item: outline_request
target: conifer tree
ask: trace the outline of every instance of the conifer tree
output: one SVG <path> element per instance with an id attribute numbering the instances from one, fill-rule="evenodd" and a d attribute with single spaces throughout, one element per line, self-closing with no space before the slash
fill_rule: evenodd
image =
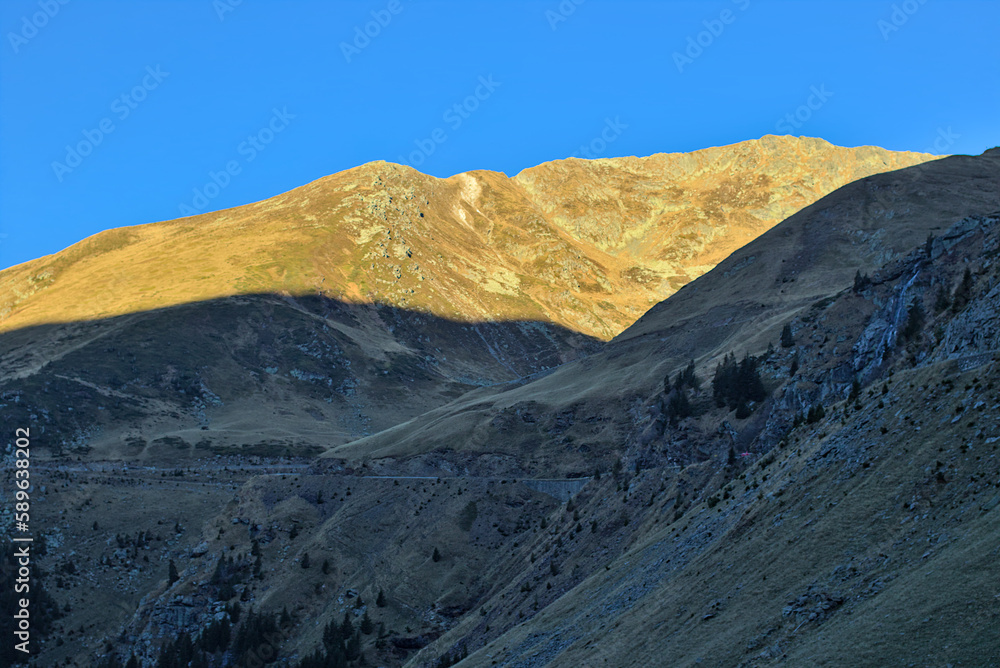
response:
<path id="1" fill-rule="evenodd" d="M 681 379 L 683 380 L 683 384 L 695 390 L 700 389 L 700 382 L 696 375 L 696 369 L 694 360 L 692 358 L 682 374 Z"/>
<path id="2" fill-rule="evenodd" d="M 795 345 L 795 342 L 790 323 L 786 323 L 783 328 L 781 334 L 780 341 L 782 348 L 789 348 Z"/>
<path id="3" fill-rule="evenodd" d="M 951 301 L 948 293 L 943 285 L 939 285 L 936 295 L 934 309 L 936 313 L 940 313 L 947 309 L 951 306 Z"/>
<path id="4" fill-rule="evenodd" d="M 360 626 L 360 632 L 366 635 L 371 635 L 374 631 L 375 627 L 373 622 L 369 616 L 368 612 L 365 610 Z"/>
<path id="5" fill-rule="evenodd" d="M 925 320 L 925 316 L 921 299 L 917 298 L 911 304 L 908 309 L 906 322 L 901 332 L 901 338 L 904 342 L 914 339 L 919 335 L 923 328 Z"/>
<path id="6" fill-rule="evenodd" d="M 972 296 L 973 281 L 970 269 L 966 268 L 963 275 L 962 281 L 956 289 L 952 299 L 952 311 L 957 312 L 966 306 Z"/>

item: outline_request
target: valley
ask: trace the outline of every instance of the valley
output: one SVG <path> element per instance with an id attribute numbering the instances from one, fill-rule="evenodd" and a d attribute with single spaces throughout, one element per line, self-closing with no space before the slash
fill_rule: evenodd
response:
<path id="1" fill-rule="evenodd" d="M 374 163 L 239 210 L 112 233 L 0 274 L 5 296 L 0 394 L 6 421 L 38 427 L 36 526 L 44 526 L 43 584 L 61 611 L 42 643 L 41 666 L 169 666 L 179 656 L 201 665 L 400 666 L 987 665 L 1000 661 L 998 592 L 994 589 L 1000 486 L 1000 328 L 1000 150 L 933 160 L 870 149 L 841 149 L 808 139 L 766 138 L 687 156 L 546 163 L 514 177 L 477 172 L 436 181 L 386 163 Z M 188 241 L 233 257 L 194 273 L 184 255 Z M 253 226 L 257 238 L 232 251 L 226 235 Z M 135 266 L 160 278 L 148 291 L 129 273 Z M 153 257 L 164 243 L 178 247 L 168 266 Z"/>

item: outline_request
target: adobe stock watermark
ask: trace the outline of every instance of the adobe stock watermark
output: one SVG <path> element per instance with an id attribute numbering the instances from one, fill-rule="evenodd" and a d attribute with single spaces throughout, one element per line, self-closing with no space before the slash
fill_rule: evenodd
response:
<path id="1" fill-rule="evenodd" d="M 62 6 L 68 4 L 71 0 L 39 0 L 37 4 L 39 11 L 34 12 L 30 17 L 26 15 L 22 17 L 20 30 L 16 33 L 8 31 L 7 38 L 15 54 L 19 53 L 21 47 L 28 44 L 59 12 Z"/>
<path id="2" fill-rule="evenodd" d="M 586 2 L 586 0 L 561 0 L 555 10 L 551 9 L 546 10 L 544 15 L 549 24 L 552 31 L 555 31 L 560 23 L 567 21 L 570 16 L 574 13 L 578 7 Z"/>
<path id="3" fill-rule="evenodd" d="M 442 119 L 452 131 L 458 130 L 463 124 L 502 84 L 494 80 L 492 75 L 478 77 L 478 84 L 473 93 L 446 109 L 442 115 Z M 400 155 L 398 159 L 399 163 L 416 167 L 422 165 L 430 155 L 436 151 L 437 147 L 448 140 L 448 135 L 444 128 L 438 127 L 433 130 L 427 138 L 414 140 L 416 150 L 410 152 L 407 157 Z"/>
<path id="4" fill-rule="evenodd" d="M 679 73 L 683 73 L 685 67 L 691 64 L 705 52 L 723 33 L 727 25 L 732 25 L 739 15 L 728 8 L 721 11 L 718 18 L 703 20 L 702 25 L 706 28 L 693 36 L 688 36 L 687 45 L 683 53 L 677 51 L 673 52 L 672 57 Z M 752 0 L 731 0 L 741 12 L 749 8 Z"/>
<path id="5" fill-rule="evenodd" d="M 788 113 L 776 123 L 775 128 L 779 133 L 790 134 L 799 129 L 812 118 L 813 114 L 821 108 L 834 94 L 826 88 L 825 84 L 821 84 L 818 88 L 814 85 L 810 87 L 810 94 L 807 98 L 805 103 L 796 108 L 794 112 Z"/>
<path id="6" fill-rule="evenodd" d="M 242 4 L 243 0 L 213 0 L 213 7 L 220 22 L 224 21 L 227 14 L 233 12 L 236 8 Z"/>
<path id="7" fill-rule="evenodd" d="M 272 109 L 272 115 L 267 124 L 255 133 L 248 136 L 237 146 L 236 151 L 243 160 L 234 159 L 228 160 L 220 171 L 208 171 L 208 180 L 200 187 L 193 188 L 193 197 L 190 203 L 185 202 L 179 203 L 179 210 L 182 216 L 192 216 L 201 212 L 232 182 L 232 178 L 242 173 L 244 164 L 249 164 L 274 141 L 275 137 L 286 129 L 295 115 L 288 112 L 286 106 L 280 110 L 276 108 Z"/>
<path id="8" fill-rule="evenodd" d="M 593 159 L 598 158 L 607 148 L 612 143 L 621 135 L 624 130 L 628 128 L 627 124 L 621 122 L 620 117 L 616 116 L 613 120 L 609 118 L 605 118 L 605 125 L 600 134 L 588 143 L 580 146 L 570 157 Z"/>
<path id="9" fill-rule="evenodd" d="M 945 151 L 953 146 L 961 136 L 960 134 L 953 132 L 950 126 L 945 129 L 940 127 L 937 130 L 937 135 L 931 145 L 922 152 L 940 155 L 945 153 Z"/>
<path id="10" fill-rule="evenodd" d="M 363 26 L 354 26 L 354 38 L 351 43 L 341 41 L 339 46 L 347 63 L 351 63 L 353 57 L 358 55 L 371 44 L 372 40 L 379 36 L 384 28 L 388 26 L 394 17 L 402 12 L 404 8 L 399 0 L 390 0 L 384 9 L 371 11 L 372 21 L 367 22 Z"/>
<path id="11" fill-rule="evenodd" d="M 884 41 L 888 41 L 891 34 L 901 29 L 901 27 L 907 23 L 911 17 L 917 13 L 922 5 L 926 4 L 927 0 L 904 0 L 904 2 L 897 4 L 894 3 L 888 20 L 884 19 L 880 19 L 875 23 L 882 35 Z"/>
<path id="12" fill-rule="evenodd" d="M 95 148 L 101 144 L 116 128 L 115 123 L 110 115 L 100 120 L 93 129 L 85 129 L 81 131 L 83 138 L 74 144 L 65 146 L 66 153 L 63 161 L 53 161 L 51 165 L 57 179 L 61 183 L 65 177 L 81 165 L 86 157 L 92 154 Z M 138 106 L 147 99 L 149 93 L 157 88 L 169 76 L 169 72 L 162 72 L 160 64 L 155 67 L 148 66 L 141 82 L 128 91 L 115 98 L 110 105 L 110 111 L 120 121 L 127 119 Z"/>

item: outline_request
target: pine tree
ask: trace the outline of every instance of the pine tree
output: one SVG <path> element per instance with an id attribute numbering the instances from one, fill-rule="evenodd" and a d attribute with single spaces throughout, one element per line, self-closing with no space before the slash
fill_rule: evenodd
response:
<path id="1" fill-rule="evenodd" d="M 376 606 L 382 608 L 387 607 L 387 602 L 383 590 L 380 589 L 378 595 L 376 599 Z"/>
<path id="2" fill-rule="evenodd" d="M 806 422 L 811 424 L 817 422 L 825 417 L 825 410 L 822 404 L 814 404 L 809 410 L 806 418 Z"/>
<path id="3" fill-rule="evenodd" d="M 692 358 L 679 379 L 679 384 L 682 379 L 683 384 L 695 390 L 700 389 L 700 382 L 696 375 L 696 369 L 694 360 Z"/>
<path id="4" fill-rule="evenodd" d="M 353 625 L 347 612 L 345 612 L 343 621 L 340 628 L 340 633 L 342 638 L 350 638 L 354 634 L 354 630 Z"/>
<path id="5" fill-rule="evenodd" d="M 952 310 L 956 313 L 966 306 L 972 296 L 973 281 L 970 269 L 966 268 L 963 275 L 962 281 L 956 289 L 952 299 Z"/>
<path id="6" fill-rule="evenodd" d="M 795 342 L 790 323 L 786 323 L 783 328 L 781 334 L 780 341 L 782 348 L 789 348 L 795 345 Z"/>
<path id="7" fill-rule="evenodd" d="M 934 309 L 936 313 L 940 313 L 951 307 L 951 301 L 947 291 L 943 285 L 939 285 L 936 295 Z"/>
<path id="8" fill-rule="evenodd" d="M 360 631 L 365 635 L 371 635 L 375 629 L 373 621 L 370 618 L 367 611 L 365 611 L 360 626 Z"/>
<path id="9" fill-rule="evenodd" d="M 856 378 L 852 383 L 851 390 L 848 399 L 849 402 L 853 402 L 859 398 L 861 391 L 861 386 L 858 380 Z"/>
<path id="10" fill-rule="evenodd" d="M 905 342 L 913 339 L 917 337 L 923 329 L 925 317 L 921 299 L 918 298 L 913 301 L 908 310 L 906 323 L 901 332 L 901 340 Z"/>
<path id="11" fill-rule="evenodd" d="M 310 560 L 308 552 L 305 552 L 301 560 L 300 565 L 302 569 L 308 569 L 310 566 Z"/>
<path id="12" fill-rule="evenodd" d="M 225 565 L 224 560 L 221 556 L 217 563 L 209 582 L 212 585 L 219 585 L 223 583 L 224 577 L 224 569 Z"/>
<path id="13" fill-rule="evenodd" d="M 241 607 L 238 601 L 231 604 L 231 606 L 227 606 L 227 610 L 231 619 L 233 624 L 237 623 L 239 621 L 241 613 Z"/>
<path id="14" fill-rule="evenodd" d="M 437 547 L 435 547 L 432 556 L 432 560 L 435 562 L 439 562 L 442 558 L 440 553 Z"/>
<path id="15" fill-rule="evenodd" d="M 693 412 L 691 405 L 683 389 L 678 389 L 671 393 L 667 402 L 666 414 L 669 421 L 672 426 L 676 426 L 680 420 L 691 416 Z"/>
<path id="16" fill-rule="evenodd" d="M 348 661 L 354 661 L 361 655 L 361 640 L 360 633 L 354 633 L 350 638 L 346 644 L 346 657 Z"/>
<path id="17" fill-rule="evenodd" d="M 733 355 L 729 352 L 717 366 L 712 382 L 713 392 L 713 396 L 718 407 L 726 406 L 735 392 L 736 361 Z"/>
<path id="18" fill-rule="evenodd" d="M 179 574 L 175 562 L 172 560 L 170 560 L 168 566 L 168 581 L 171 586 L 173 584 L 179 580 Z"/>

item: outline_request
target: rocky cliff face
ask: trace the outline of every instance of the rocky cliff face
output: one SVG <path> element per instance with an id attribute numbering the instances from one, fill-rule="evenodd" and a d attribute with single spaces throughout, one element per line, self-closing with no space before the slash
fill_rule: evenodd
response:
<path id="1" fill-rule="evenodd" d="M 521 172 L 514 180 L 523 187 L 549 220 L 577 240 L 615 258 L 619 264 L 620 278 L 639 284 L 633 289 L 658 302 L 716 265 L 730 253 L 829 192 L 860 178 L 924 162 L 928 155 L 890 153 L 874 147 L 840 148 L 819 139 L 767 136 L 759 140 L 683 154 L 659 154 L 645 158 L 621 158 L 589 161 L 571 160 L 551 162 Z M 619 288 L 616 297 L 631 290 Z"/>

